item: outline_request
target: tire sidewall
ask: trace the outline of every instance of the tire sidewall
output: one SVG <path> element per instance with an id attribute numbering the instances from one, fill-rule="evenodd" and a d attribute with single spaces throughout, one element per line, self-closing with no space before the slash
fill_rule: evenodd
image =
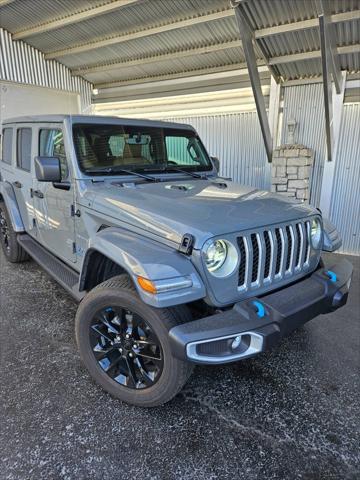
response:
<path id="1" fill-rule="evenodd" d="M 12 227 L 11 220 L 4 202 L 0 202 L 0 209 L 4 216 L 7 223 L 8 235 L 9 249 L 7 249 L 3 237 L 0 233 L 0 241 L 3 252 L 7 259 L 13 262 L 17 255 L 17 245 L 16 235 Z"/>
<path id="2" fill-rule="evenodd" d="M 92 376 L 104 389 L 112 395 L 128 403 L 143 406 L 150 406 L 166 402 L 173 396 L 171 392 L 176 388 L 178 374 L 184 363 L 172 356 L 167 328 L 161 320 L 161 310 L 150 307 L 142 302 L 135 292 L 123 289 L 106 288 L 89 293 L 80 305 L 76 317 L 76 338 L 82 360 Z M 110 306 L 118 306 L 132 311 L 144 319 L 154 331 L 161 345 L 163 357 L 163 369 L 160 377 L 154 385 L 145 389 L 136 390 L 123 386 L 112 380 L 100 366 L 96 360 L 91 347 L 89 331 L 95 312 Z"/>

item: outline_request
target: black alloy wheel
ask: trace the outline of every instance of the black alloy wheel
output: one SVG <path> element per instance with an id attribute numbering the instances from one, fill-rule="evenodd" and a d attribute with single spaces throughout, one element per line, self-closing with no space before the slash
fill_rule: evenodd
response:
<path id="1" fill-rule="evenodd" d="M 177 358 L 173 354 L 169 331 L 178 324 L 193 320 L 189 310 L 185 305 L 166 308 L 155 308 L 144 303 L 140 297 L 132 280 L 127 274 L 122 274 L 105 281 L 86 294 L 80 304 L 76 315 L 75 326 L 76 339 L 82 361 L 96 383 L 115 398 L 130 404 L 142 407 L 152 407 L 162 405 L 170 400 L 178 393 L 189 378 L 194 366 Z"/>
<path id="2" fill-rule="evenodd" d="M 91 323 L 90 334 L 90 342 L 95 358 L 100 366 L 112 380 L 126 387 L 133 389 L 143 389 L 153 386 L 161 375 L 163 367 L 163 355 L 160 343 L 157 337 L 145 320 L 138 315 L 129 310 L 114 306 L 103 309 L 96 313 Z"/>

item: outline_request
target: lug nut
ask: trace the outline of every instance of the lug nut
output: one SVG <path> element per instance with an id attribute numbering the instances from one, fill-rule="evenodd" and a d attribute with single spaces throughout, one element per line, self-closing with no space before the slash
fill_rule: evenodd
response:
<path id="1" fill-rule="evenodd" d="M 122 348 L 119 349 L 120 353 L 122 353 Z"/>
<path id="2" fill-rule="evenodd" d="M 129 339 L 130 337 L 130 335 L 128 334 L 126 334 L 126 338 Z"/>
<path id="3" fill-rule="evenodd" d="M 129 354 L 129 357 L 133 357 L 133 353 L 131 351 Z"/>

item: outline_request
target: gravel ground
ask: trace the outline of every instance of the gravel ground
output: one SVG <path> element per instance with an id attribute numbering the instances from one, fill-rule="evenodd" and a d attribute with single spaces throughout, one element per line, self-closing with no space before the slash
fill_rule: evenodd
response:
<path id="1" fill-rule="evenodd" d="M 317 318 L 284 340 L 279 347 L 256 358 L 223 367 L 198 367 L 182 393 L 164 407 L 146 410 L 126 405 L 110 397 L 94 384 L 80 363 L 74 339 L 73 319 L 77 308 L 72 299 L 33 262 L 17 265 L 8 264 L 0 253 L 0 293 L 1 363 L 0 368 L 1 407 L 0 439 L 2 463 L 0 478 L 9 480 L 52 479 L 190 479 L 205 480 L 220 479 L 354 479 L 360 477 L 359 341 L 360 337 L 359 286 L 359 258 L 349 257 L 356 267 L 351 294 L 347 306 L 337 312 Z"/>

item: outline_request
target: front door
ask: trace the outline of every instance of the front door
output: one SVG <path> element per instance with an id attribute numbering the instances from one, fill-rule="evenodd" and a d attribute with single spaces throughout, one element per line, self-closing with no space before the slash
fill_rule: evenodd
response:
<path id="1" fill-rule="evenodd" d="M 47 125 L 43 127 L 38 126 L 38 156 L 59 157 L 61 164 L 61 182 L 54 184 L 50 182 L 41 182 L 34 180 L 33 194 L 34 206 L 37 221 L 38 239 L 47 249 L 63 260 L 67 261 L 76 262 L 75 241 L 75 222 L 72 213 L 72 207 L 74 203 L 74 187 L 67 159 L 64 141 L 63 131 L 61 125 Z"/>

